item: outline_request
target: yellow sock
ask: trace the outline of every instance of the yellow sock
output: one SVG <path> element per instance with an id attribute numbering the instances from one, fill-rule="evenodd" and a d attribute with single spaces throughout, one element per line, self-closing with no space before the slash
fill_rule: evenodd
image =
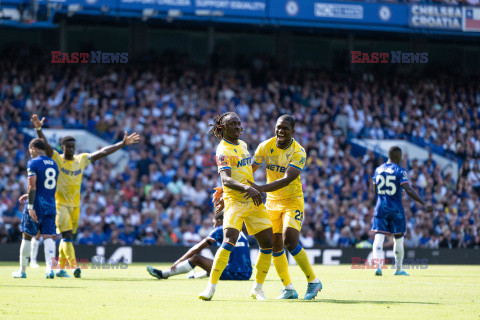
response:
<path id="1" fill-rule="evenodd" d="M 62 239 L 59 245 L 59 265 L 60 269 L 64 269 L 66 265 L 67 261 L 66 255 L 65 252 L 65 243 Z"/>
<path id="2" fill-rule="evenodd" d="M 267 275 L 269 269 L 271 264 L 272 258 L 272 249 L 260 249 L 260 250 L 256 264 L 256 278 L 255 282 L 258 284 L 263 284 Z"/>
<path id="3" fill-rule="evenodd" d="M 300 243 L 294 250 L 290 251 L 295 260 L 300 267 L 304 273 L 306 277 L 308 282 L 315 280 L 316 278 L 311 265 L 308 259 L 308 257 L 305 251 L 301 246 Z"/>
<path id="4" fill-rule="evenodd" d="M 74 247 L 72 241 L 73 240 L 64 240 L 64 248 L 66 257 L 70 268 L 74 269 L 78 268 L 78 265 L 76 260 Z"/>
<path id="5" fill-rule="evenodd" d="M 286 286 L 292 283 L 291 280 L 289 273 L 288 266 L 288 261 L 285 253 L 283 249 L 282 251 L 278 252 L 273 252 L 272 257 L 273 255 L 273 263 L 275 267 L 276 271 L 280 278 L 284 286 Z"/>
<path id="6" fill-rule="evenodd" d="M 221 247 L 217 250 L 210 275 L 210 283 L 217 284 L 222 274 L 228 263 L 231 252 L 234 248 L 233 244 L 227 242 L 223 242 Z"/>

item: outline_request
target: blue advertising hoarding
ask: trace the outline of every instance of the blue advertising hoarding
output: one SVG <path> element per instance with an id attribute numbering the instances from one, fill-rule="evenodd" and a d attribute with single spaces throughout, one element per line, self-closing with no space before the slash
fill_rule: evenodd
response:
<path id="1" fill-rule="evenodd" d="M 118 10 L 131 11 L 136 11 L 145 9 L 149 8 L 154 9 L 160 12 L 166 12 L 169 10 L 181 10 L 182 13 L 193 13 L 192 4 L 193 0 L 118 0 Z"/>
<path id="2" fill-rule="evenodd" d="M 118 0 L 118 10 L 122 11 L 133 10 L 142 10 L 146 8 L 150 8 L 158 11 L 159 12 L 166 12 L 170 10 L 180 10 L 183 15 L 189 15 L 193 14 L 200 15 L 227 16 L 265 18 L 267 13 L 267 0 Z"/>
<path id="3" fill-rule="evenodd" d="M 266 18 L 267 14 L 267 4 L 266 0 L 195 0 L 194 2 L 195 10 L 209 10 L 220 13 L 226 16 L 230 16 Z"/>
<path id="4" fill-rule="evenodd" d="M 309 0 L 277 0 L 274 5 L 270 5 L 270 10 L 269 17 L 274 19 L 283 20 L 312 21 L 310 22 L 346 22 L 368 24 L 395 25 L 406 26 L 407 14 L 407 10 L 406 6 L 399 4 L 367 3 L 353 2 L 328 1 Z"/>
<path id="5" fill-rule="evenodd" d="M 54 5 L 61 5 L 62 9 L 66 9 L 70 4 L 76 4 L 81 5 L 83 9 L 88 9 L 95 10 L 100 12 L 102 7 L 107 7 L 112 10 L 116 8 L 117 4 L 117 0 L 47 0 L 38 0 L 39 6 L 46 6 L 47 4 Z"/>
<path id="6" fill-rule="evenodd" d="M 463 12 L 461 6 L 431 5 L 410 5 L 409 10 L 408 23 L 410 27 L 414 28 L 437 29 L 457 30 L 461 31 L 462 29 Z"/>
<path id="7" fill-rule="evenodd" d="M 480 27 L 480 8 L 431 4 L 402 4 L 325 0 L 39 0 L 39 9 L 46 8 L 47 4 L 52 5 L 52 17 L 57 14 L 80 15 L 101 15 L 107 18 L 124 17 L 158 19 L 175 19 L 189 21 L 271 25 L 280 26 L 290 26 L 304 28 L 319 28 L 351 30 L 357 30 L 446 35 L 463 35 L 479 37 Z M 0 0 L 0 7 L 16 7 L 21 3 L 28 5 L 30 0 Z M 72 4 L 79 5 L 69 12 L 67 7 Z M 148 15 L 143 9 L 152 9 Z"/>

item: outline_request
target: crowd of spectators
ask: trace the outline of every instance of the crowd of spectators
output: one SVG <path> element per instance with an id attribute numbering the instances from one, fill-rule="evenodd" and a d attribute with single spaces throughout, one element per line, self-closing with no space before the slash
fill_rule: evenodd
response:
<path id="1" fill-rule="evenodd" d="M 370 246 L 373 236 L 370 230 L 375 200 L 371 180 L 374 169 L 385 160 L 370 151 L 360 154 L 353 152 L 349 138 L 396 138 L 422 142 L 426 147 L 457 159 L 462 164 L 457 180 L 453 172 L 440 168 L 432 157 L 423 163 L 405 156 L 401 166 L 408 168 L 410 184 L 435 207 L 431 215 L 405 197 L 407 231 L 405 243 L 407 247 L 480 247 L 480 117 L 480 81 L 466 81 L 453 77 L 424 77 L 420 80 L 398 75 L 362 74 L 333 77 L 324 72 L 296 69 L 289 71 L 253 61 L 253 67 L 245 70 L 217 69 L 191 66 L 179 55 L 157 57 L 156 62 L 108 66 L 99 71 L 87 65 L 54 65 L 29 58 L 30 52 L 6 51 L 0 59 L 0 243 L 20 240 L 19 222 L 23 208 L 17 200 L 26 191 L 26 163 L 29 158 L 26 145 L 31 137 L 25 136 L 24 129 L 31 128 L 30 118 L 33 113 L 46 117 L 46 128 L 83 128 L 111 142 L 121 140 L 124 130 L 141 134 L 141 143 L 127 149 L 131 160 L 121 173 L 114 171 L 115 165 L 104 158 L 85 169 L 81 197 L 81 218 L 76 241 L 81 244 L 195 245 L 212 229 L 212 191 L 220 183 L 213 158 L 218 141 L 206 133 L 214 115 L 236 109 L 245 129 L 243 136 L 252 154 L 260 142 L 273 136 L 276 118 L 285 112 L 294 115 L 297 121 L 295 139 L 305 147 L 308 158 L 302 177 L 305 200 L 305 218 L 300 242 L 306 247 L 321 245 L 337 247 Z M 255 179 L 260 184 L 266 182 L 264 169 L 256 172 Z"/>

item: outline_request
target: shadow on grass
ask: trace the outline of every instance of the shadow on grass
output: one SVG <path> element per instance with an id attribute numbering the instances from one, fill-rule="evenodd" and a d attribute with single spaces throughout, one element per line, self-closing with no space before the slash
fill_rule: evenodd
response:
<path id="1" fill-rule="evenodd" d="M 349 300 L 329 299 L 316 299 L 318 300 L 308 301 L 304 301 L 307 302 L 328 303 L 349 304 L 411 304 L 432 305 L 438 305 L 439 303 L 430 302 L 410 301 L 389 301 L 367 300 Z"/>
<path id="2" fill-rule="evenodd" d="M 471 274 L 465 275 L 421 275 L 421 274 L 417 276 L 420 277 L 433 277 L 450 278 L 480 278 L 480 276 L 472 275 Z"/>
<path id="3" fill-rule="evenodd" d="M 88 287 L 69 286 L 63 286 L 45 285 L 25 285 L 17 284 L 13 285 L 7 284 L 0 284 L 0 287 L 17 287 L 36 288 L 45 288 L 64 289 L 84 289 Z"/>
<path id="4" fill-rule="evenodd" d="M 439 305 L 439 303 L 430 302 L 412 301 L 389 301 L 367 300 L 350 300 L 328 299 L 323 299 L 317 297 L 317 299 L 311 300 L 296 299 L 294 300 L 282 300 L 270 299 L 266 301 L 262 301 L 262 303 L 278 303 L 279 301 L 291 303 L 322 303 L 343 304 L 370 304 L 387 305 L 408 304 L 431 305 Z M 247 302 L 256 303 L 260 303 L 253 299 L 252 300 L 242 301 L 242 303 Z M 213 301 L 223 301 L 221 302 L 232 301 L 227 299 L 219 299 Z"/>
<path id="5" fill-rule="evenodd" d="M 130 281 L 128 282 L 133 282 L 152 281 L 160 281 L 156 279 L 140 278 L 83 278 L 83 280 L 88 281 L 110 281 L 125 282 Z"/>

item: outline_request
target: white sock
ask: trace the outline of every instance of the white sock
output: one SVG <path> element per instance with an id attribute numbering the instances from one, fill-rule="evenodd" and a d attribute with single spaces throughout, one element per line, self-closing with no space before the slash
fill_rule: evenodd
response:
<path id="1" fill-rule="evenodd" d="M 207 286 L 207 290 L 209 291 L 213 290 L 214 292 L 216 289 L 216 284 L 211 283 L 209 282 Z"/>
<path id="2" fill-rule="evenodd" d="M 28 259 L 30 255 L 31 247 L 31 241 L 23 238 L 22 239 L 20 250 L 20 264 L 21 272 L 25 272 L 28 263 Z"/>
<path id="3" fill-rule="evenodd" d="M 193 268 L 188 260 L 184 260 L 186 261 L 183 261 L 177 266 L 175 271 L 174 271 L 171 269 L 165 270 L 167 271 L 162 271 L 162 274 L 167 277 L 173 276 L 175 275 L 187 273 L 193 269 Z"/>
<path id="4" fill-rule="evenodd" d="M 314 280 L 310 281 L 307 282 L 311 283 L 319 283 L 320 281 L 317 276 Z"/>
<path id="5" fill-rule="evenodd" d="M 380 233 L 376 233 L 378 234 L 375 234 L 373 245 L 373 258 L 376 259 L 377 259 L 379 266 L 379 268 L 381 268 L 380 261 L 378 260 L 381 255 L 381 254 L 383 250 L 383 244 L 385 239 L 385 235 Z"/>
<path id="6" fill-rule="evenodd" d="M 404 237 L 400 237 L 402 238 L 395 238 L 394 241 L 394 245 L 395 261 L 396 269 L 397 271 L 401 271 L 402 269 L 404 254 Z"/>
<path id="7" fill-rule="evenodd" d="M 285 287 L 286 290 L 294 290 L 294 287 L 292 283 L 291 283 L 286 286 Z"/>
<path id="8" fill-rule="evenodd" d="M 208 277 L 208 275 L 206 271 L 204 270 L 197 272 L 194 273 L 194 278 L 196 279 Z"/>
<path id="9" fill-rule="evenodd" d="M 33 262 L 37 262 L 37 258 L 40 241 L 34 237 L 31 240 L 31 244 L 30 261 Z"/>
<path id="10" fill-rule="evenodd" d="M 44 240 L 44 249 L 46 265 L 46 272 L 49 273 L 52 269 L 52 261 L 55 256 L 55 250 L 56 252 L 55 243 L 52 238 L 48 238 Z"/>
<path id="11" fill-rule="evenodd" d="M 253 288 L 255 289 L 253 290 L 257 290 L 261 291 L 262 289 L 263 284 L 260 284 L 255 281 L 254 284 Z"/>

